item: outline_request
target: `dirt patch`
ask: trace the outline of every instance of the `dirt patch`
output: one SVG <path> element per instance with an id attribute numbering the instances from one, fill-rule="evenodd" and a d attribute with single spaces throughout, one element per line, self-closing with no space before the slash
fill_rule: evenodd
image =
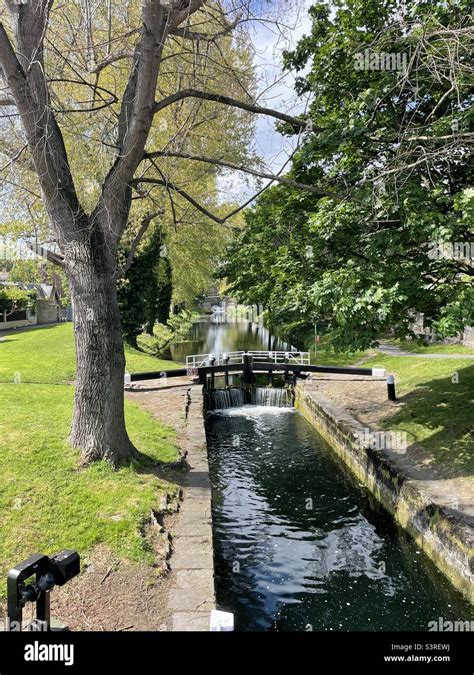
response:
<path id="1" fill-rule="evenodd" d="M 181 442 L 186 425 L 189 398 L 190 378 L 170 378 L 170 383 L 164 378 L 135 384 L 125 393 L 128 399 L 137 403 L 150 412 L 153 416 L 164 424 L 172 427 L 177 433 L 177 445 L 183 450 Z"/>
<path id="2" fill-rule="evenodd" d="M 106 548 L 98 547 L 88 559 L 84 572 L 61 589 L 56 589 L 51 595 L 51 614 L 72 630 L 93 631 L 147 631 L 158 630 L 165 621 L 167 594 L 166 588 L 167 574 L 165 555 L 157 559 L 156 565 L 152 567 L 145 564 L 139 564 L 116 559 Z"/>

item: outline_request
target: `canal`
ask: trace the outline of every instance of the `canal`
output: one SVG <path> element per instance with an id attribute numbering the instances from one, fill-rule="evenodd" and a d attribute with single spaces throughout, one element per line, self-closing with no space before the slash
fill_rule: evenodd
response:
<path id="1" fill-rule="evenodd" d="M 187 354 L 225 353 L 233 351 L 268 350 L 289 350 L 290 345 L 276 337 L 271 335 L 265 327 L 249 322 L 226 323 L 210 318 L 203 318 L 192 325 L 187 341 L 171 345 L 171 356 L 174 361 L 185 362 Z"/>
<path id="2" fill-rule="evenodd" d="M 213 495 L 213 516 L 217 601 L 220 608 L 234 613 L 236 629 L 248 631 L 367 630 L 428 630 L 431 620 L 471 620 L 471 608 L 390 516 L 348 472 L 305 419 L 290 406 L 279 407 L 271 403 L 283 401 L 277 390 L 274 398 L 265 396 L 265 405 L 239 405 L 209 412 L 205 420 Z M 194 346 L 199 353 L 268 348 L 269 334 L 248 325 L 197 323 Z M 240 404 L 238 397 L 228 405 Z"/>

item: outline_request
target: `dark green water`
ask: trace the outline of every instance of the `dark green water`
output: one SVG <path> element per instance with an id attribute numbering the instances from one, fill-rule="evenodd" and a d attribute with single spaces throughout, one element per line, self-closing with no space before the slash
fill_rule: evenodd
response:
<path id="1" fill-rule="evenodd" d="M 237 630 L 255 631 L 326 630 L 428 630 L 428 623 L 442 617 L 446 620 L 472 620 L 470 607 L 394 522 L 390 515 L 371 498 L 367 491 L 349 476 L 304 418 L 292 409 L 246 406 L 208 414 L 207 431 L 213 494 L 213 511 L 217 580 L 217 598 L 220 608 L 234 612 Z"/>

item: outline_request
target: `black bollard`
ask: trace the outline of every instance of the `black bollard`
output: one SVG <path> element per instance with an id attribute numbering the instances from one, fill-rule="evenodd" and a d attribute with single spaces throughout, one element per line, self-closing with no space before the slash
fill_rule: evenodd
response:
<path id="1" fill-rule="evenodd" d="M 386 381 L 387 382 L 387 386 L 388 400 L 393 402 L 396 401 L 396 395 L 394 377 L 393 375 L 388 375 Z"/>

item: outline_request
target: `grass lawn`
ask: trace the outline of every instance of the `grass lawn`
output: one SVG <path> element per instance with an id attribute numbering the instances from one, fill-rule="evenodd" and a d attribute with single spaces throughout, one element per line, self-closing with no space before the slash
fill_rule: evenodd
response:
<path id="1" fill-rule="evenodd" d="M 115 471 L 105 463 L 96 463 L 83 470 L 78 470 L 78 453 L 68 443 L 74 391 L 73 386 L 63 383 L 74 377 L 74 359 L 72 326 L 60 325 L 51 328 L 17 332 L 0 343 L 0 525 L 0 598 L 4 598 L 6 572 L 15 564 L 35 552 L 52 553 L 64 547 L 77 549 L 83 556 L 97 544 L 105 544 L 119 557 L 153 563 L 153 555 L 146 540 L 141 535 L 141 527 L 149 516 L 152 507 L 158 506 L 162 492 L 173 491 L 175 486 L 158 478 L 153 471 L 153 460 L 174 461 L 177 457 L 174 431 L 155 420 L 150 414 L 131 402 L 126 402 L 127 427 L 132 440 L 140 451 L 148 457 L 141 465 L 137 464 Z M 131 350 L 127 355 L 130 369 L 142 370 L 159 369 L 172 365 Z M 22 374 L 22 384 L 13 384 L 13 374 L 18 371 Z"/>
<path id="2" fill-rule="evenodd" d="M 405 351 L 423 354 L 451 354 L 449 353 L 474 355 L 474 348 L 472 348 L 459 344 L 432 343 L 424 345 L 419 343 L 415 340 L 402 340 L 386 339 L 385 342 L 388 342 L 396 346 Z"/>
<path id="3" fill-rule="evenodd" d="M 315 350 L 313 340 L 309 348 L 311 364 L 314 365 L 330 365 L 343 367 L 344 366 L 352 365 L 369 354 L 368 351 L 345 352 L 339 353 L 334 351 L 331 340 L 331 335 L 329 334 L 320 337 L 320 342 Z"/>
<path id="4" fill-rule="evenodd" d="M 16 372 L 20 374 L 22 382 L 51 383 L 68 382 L 74 379 L 75 367 L 75 354 L 73 328 L 72 323 L 63 323 L 36 329 L 18 330 L 6 335 L 0 343 L 0 382 L 12 382 Z M 181 367 L 177 363 L 158 359 L 127 346 L 126 350 L 126 367 L 129 373 L 137 372 L 156 371 Z"/>
<path id="5" fill-rule="evenodd" d="M 383 426 L 387 429 L 407 432 L 409 441 L 417 444 L 427 451 L 434 461 L 452 469 L 455 474 L 467 476 L 474 474 L 474 436 L 473 431 L 474 409 L 474 363 L 467 359 L 426 359 L 414 357 L 395 357 L 379 354 L 366 362 L 364 366 L 371 367 L 379 364 L 395 375 L 397 396 L 403 400 L 404 405 L 391 417 L 384 422 Z"/>

